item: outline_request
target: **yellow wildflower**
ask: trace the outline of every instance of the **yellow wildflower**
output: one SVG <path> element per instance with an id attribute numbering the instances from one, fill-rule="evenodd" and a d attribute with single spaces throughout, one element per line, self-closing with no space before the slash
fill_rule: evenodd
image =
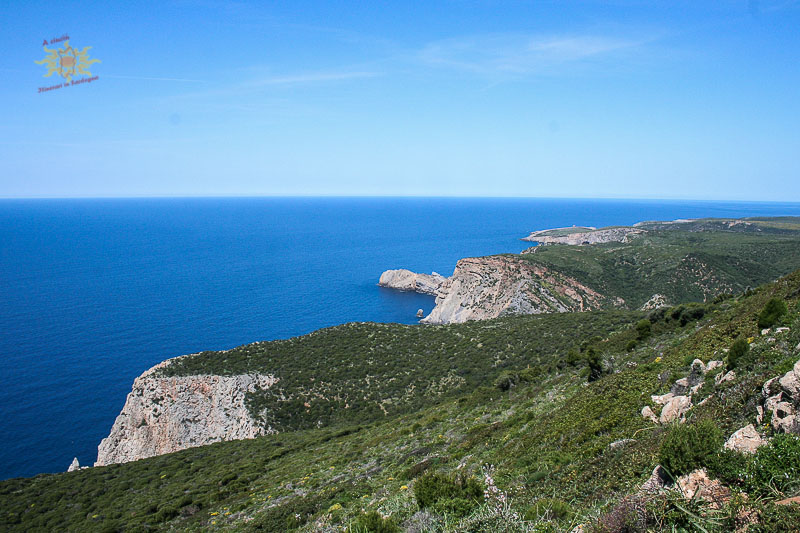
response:
<path id="1" fill-rule="evenodd" d="M 659 356 L 660 357 L 656 357 L 655 360 L 656 363 L 661 362 L 662 358 Z"/>
<path id="2" fill-rule="evenodd" d="M 402 485 L 400 488 L 400 490 L 408 490 L 408 486 L 406 485 Z"/>

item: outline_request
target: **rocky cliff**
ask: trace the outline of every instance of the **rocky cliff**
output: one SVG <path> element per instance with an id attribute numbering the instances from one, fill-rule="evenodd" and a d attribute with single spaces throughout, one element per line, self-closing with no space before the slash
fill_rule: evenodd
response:
<path id="1" fill-rule="evenodd" d="M 646 232 L 645 230 L 631 227 L 614 227 L 601 229 L 587 228 L 565 228 L 536 231 L 521 240 L 528 241 L 533 241 L 543 244 L 557 244 L 578 245 L 595 244 L 611 242 L 627 242 L 632 237 Z"/>
<path id="2" fill-rule="evenodd" d="M 424 294 L 437 295 L 439 287 L 445 282 L 447 278 L 435 272 L 428 274 L 415 273 L 405 269 L 399 269 L 395 270 L 387 270 L 381 274 L 378 285 L 384 287 L 407 291 L 412 291 Z"/>
<path id="3" fill-rule="evenodd" d="M 508 314 L 531 314 L 574 311 L 585 311 L 602 308 L 609 305 L 618 306 L 625 305 L 621 298 L 610 299 L 577 280 L 543 266 L 512 256 L 490 256 L 463 259 L 458 262 L 453 275 L 440 286 L 434 310 L 421 322 L 432 324 L 455 323 L 493 318 Z"/>
<path id="4" fill-rule="evenodd" d="M 274 431 L 270 428 L 259 425 L 251 416 L 245 403 L 245 395 L 258 389 L 268 389 L 278 381 L 274 376 L 259 374 L 229 376 L 203 375 L 172 377 L 159 377 L 157 371 L 172 363 L 174 359 L 163 362 L 145 372 L 135 380 L 121 413 L 116 419 L 109 435 L 99 445 L 96 466 L 127 462 L 221 441 L 254 438 Z"/>

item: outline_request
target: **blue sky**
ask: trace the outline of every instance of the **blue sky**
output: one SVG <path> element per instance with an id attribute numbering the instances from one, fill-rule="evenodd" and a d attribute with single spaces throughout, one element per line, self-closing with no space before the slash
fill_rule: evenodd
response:
<path id="1" fill-rule="evenodd" d="M 800 201 L 800 1 L 545 2 L 475 1 L 425 2 L 226 2 L 211 0 L 148 2 L 47 2 L 7 0 L 0 5 L 0 106 L 0 197 L 263 195 L 396 195 L 683 198 Z M 55 83 L 44 76 L 42 41 L 67 34 L 76 48 L 89 47 L 97 82 L 38 94 L 37 89 Z"/>

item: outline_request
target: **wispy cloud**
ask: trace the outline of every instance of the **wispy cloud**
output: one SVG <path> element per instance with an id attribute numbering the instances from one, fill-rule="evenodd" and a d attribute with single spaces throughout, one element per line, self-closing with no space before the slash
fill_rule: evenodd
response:
<path id="1" fill-rule="evenodd" d="M 560 66 L 609 57 L 615 54 L 640 47 L 653 39 L 640 39 L 587 35 L 549 35 L 493 34 L 449 39 L 430 43 L 421 49 L 417 55 L 418 59 L 427 65 L 464 70 L 482 74 L 495 74 L 516 75 L 545 73 Z"/>
<path id="2" fill-rule="evenodd" d="M 340 72 L 313 72 L 294 74 L 269 76 L 244 82 L 240 86 L 246 88 L 253 88 L 278 85 L 309 84 L 340 81 L 364 78 L 370 78 L 380 76 L 377 72 L 357 71 L 344 71 Z"/>
<path id="3" fill-rule="evenodd" d="M 141 80 L 144 81 L 159 81 L 182 82 L 204 83 L 205 80 L 179 78 L 152 77 L 142 76 L 136 76 L 114 75 L 103 74 L 102 77 L 106 78 L 119 79 Z"/>

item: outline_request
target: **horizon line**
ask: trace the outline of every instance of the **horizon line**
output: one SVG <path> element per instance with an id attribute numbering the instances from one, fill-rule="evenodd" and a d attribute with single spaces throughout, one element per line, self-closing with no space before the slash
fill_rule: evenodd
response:
<path id="1" fill-rule="evenodd" d="M 447 199 L 478 200 L 482 199 L 511 200 L 584 200 L 629 201 L 699 202 L 720 203 L 728 202 L 758 204 L 800 204 L 800 200 L 746 200 L 731 198 L 719 198 L 713 199 L 689 197 L 657 197 L 577 196 L 541 196 L 449 195 L 381 195 L 359 194 L 336 195 L 316 194 L 288 194 L 284 195 L 276 194 L 233 194 L 229 195 L 141 195 L 119 196 L 0 196 L 0 201 L 27 200 L 91 200 L 180 199 Z"/>

